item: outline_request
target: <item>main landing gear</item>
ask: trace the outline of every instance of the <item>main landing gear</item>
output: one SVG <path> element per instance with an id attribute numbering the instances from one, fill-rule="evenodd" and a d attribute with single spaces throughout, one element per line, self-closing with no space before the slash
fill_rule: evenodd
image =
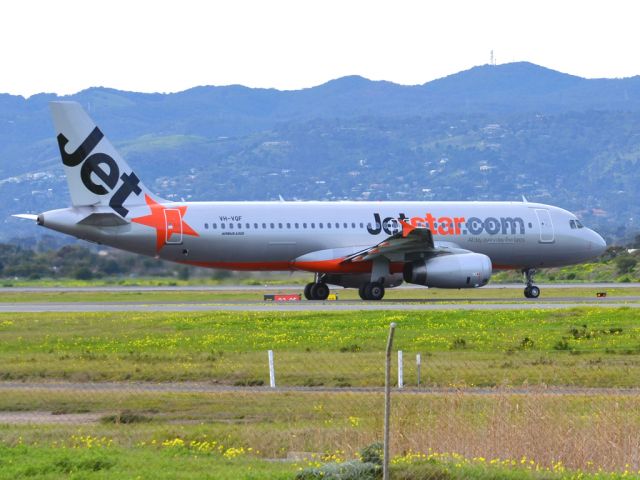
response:
<path id="1" fill-rule="evenodd" d="M 527 298 L 538 298 L 540 294 L 540 288 L 534 285 L 533 284 L 533 278 L 535 274 L 535 269 L 524 269 L 523 273 L 525 276 L 526 286 L 524 290 L 524 296 Z"/>
<path id="2" fill-rule="evenodd" d="M 315 281 L 307 284 L 304 289 L 304 297 L 308 300 L 325 300 L 329 297 L 330 290 L 328 286 L 322 279 L 320 275 L 316 274 Z"/>
<path id="3" fill-rule="evenodd" d="M 376 301 L 380 300 L 384 297 L 385 291 L 384 286 L 382 282 L 367 282 L 359 288 L 359 295 L 362 300 L 372 300 Z"/>

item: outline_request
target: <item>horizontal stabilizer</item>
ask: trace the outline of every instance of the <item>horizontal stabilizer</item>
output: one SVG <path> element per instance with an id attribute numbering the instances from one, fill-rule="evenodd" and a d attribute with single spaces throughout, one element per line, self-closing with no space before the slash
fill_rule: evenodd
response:
<path id="1" fill-rule="evenodd" d="M 78 224 L 83 225 L 102 227 L 119 226 L 126 225 L 129 223 L 120 216 L 114 213 L 93 213 L 78 222 Z"/>

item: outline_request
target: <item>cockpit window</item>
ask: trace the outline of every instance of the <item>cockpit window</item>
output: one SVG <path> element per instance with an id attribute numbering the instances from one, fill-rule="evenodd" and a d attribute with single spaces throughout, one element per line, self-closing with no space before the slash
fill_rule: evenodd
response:
<path id="1" fill-rule="evenodd" d="M 579 220 L 575 219 L 576 220 L 570 220 L 570 225 L 571 229 L 580 229 L 585 228 Z"/>

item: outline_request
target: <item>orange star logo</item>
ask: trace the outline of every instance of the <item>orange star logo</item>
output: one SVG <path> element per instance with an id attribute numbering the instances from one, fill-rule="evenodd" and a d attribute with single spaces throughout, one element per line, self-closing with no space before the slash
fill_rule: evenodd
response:
<path id="1" fill-rule="evenodd" d="M 198 237 L 200 235 L 188 225 L 183 219 L 188 206 L 183 206 L 172 208 L 168 208 L 156 202 L 149 196 L 145 194 L 145 200 L 151 211 L 150 215 L 134 218 L 130 221 L 151 227 L 156 229 L 156 251 L 159 252 L 164 245 L 174 243 L 174 244 L 181 243 L 182 235 L 189 235 Z"/>

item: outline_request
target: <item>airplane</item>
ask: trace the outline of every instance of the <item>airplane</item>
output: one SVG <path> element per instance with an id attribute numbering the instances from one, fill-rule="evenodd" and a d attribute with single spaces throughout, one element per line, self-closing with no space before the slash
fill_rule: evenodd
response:
<path id="1" fill-rule="evenodd" d="M 314 280 L 304 287 L 304 297 L 309 300 L 326 300 L 330 292 L 329 285 L 358 289 L 362 300 L 382 300 L 386 288 L 393 288 L 404 282 L 434 288 L 477 288 L 487 284 L 494 270 L 515 269 L 524 273 L 526 298 L 538 298 L 541 290 L 533 283 L 536 269 L 580 263 L 601 255 L 607 246 L 599 234 L 583 225 L 573 213 L 558 207 L 523 200 L 518 202 L 372 202 L 368 201 L 180 202 L 163 200 L 148 189 L 77 102 L 56 101 L 49 103 L 71 198 L 71 207 L 48 211 L 38 215 L 18 214 L 13 216 L 35 220 L 38 225 L 88 241 L 187 265 L 223 269 L 261 271 L 306 271 L 314 274 Z"/>

